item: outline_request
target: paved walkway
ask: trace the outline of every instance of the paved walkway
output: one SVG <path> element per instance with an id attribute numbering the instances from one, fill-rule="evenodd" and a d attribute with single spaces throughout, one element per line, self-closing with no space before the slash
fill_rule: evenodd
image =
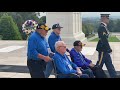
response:
<path id="1" fill-rule="evenodd" d="M 26 58 L 27 48 L 27 42 L 25 41 L 0 41 L 0 78 L 30 78 L 30 77 L 28 69 L 26 65 L 27 61 L 26 63 L 27 56 Z M 94 62 L 92 63 L 96 63 L 98 57 L 98 53 L 95 50 L 96 44 L 98 43 L 94 42 L 87 42 L 85 47 L 83 48 L 83 52 L 87 58 L 91 59 Z M 114 42 L 116 43 L 111 42 L 110 44 L 113 50 L 113 53 L 111 55 L 113 62 L 114 65 L 116 70 L 119 71 L 120 71 L 120 43 Z M 72 45 L 67 45 L 67 46 L 70 50 L 72 47 Z M 54 75 L 51 75 L 50 78 L 54 78 Z M 106 68 L 104 65 L 103 69 L 106 70 Z M 11 47 L 12 47 L 12 49 L 8 48 Z"/>

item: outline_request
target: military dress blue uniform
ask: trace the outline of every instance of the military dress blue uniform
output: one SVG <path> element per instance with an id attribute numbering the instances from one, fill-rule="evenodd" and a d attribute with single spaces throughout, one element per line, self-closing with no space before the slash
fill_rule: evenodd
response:
<path id="1" fill-rule="evenodd" d="M 98 63 L 101 57 L 101 56 L 103 52 L 103 56 L 102 61 L 100 65 L 102 68 L 103 66 L 104 62 L 107 68 L 111 78 L 115 78 L 116 76 L 116 72 L 114 66 L 113 66 L 110 54 L 112 51 L 112 50 L 109 44 L 108 40 L 109 36 L 109 32 L 107 28 L 107 25 L 104 23 L 102 21 L 98 29 L 98 35 L 99 39 L 96 49 L 98 52 L 99 53 L 97 65 L 98 65 Z"/>

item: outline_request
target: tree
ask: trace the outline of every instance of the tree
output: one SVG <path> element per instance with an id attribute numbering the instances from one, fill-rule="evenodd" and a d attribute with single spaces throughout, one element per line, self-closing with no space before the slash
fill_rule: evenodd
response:
<path id="1" fill-rule="evenodd" d="M 23 33 L 22 29 L 22 25 L 24 22 L 23 17 L 19 14 L 16 12 L 8 12 L 9 15 L 12 16 L 13 19 L 16 24 L 17 24 L 18 28 L 23 40 L 26 40 L 27 36 Z"/>
<path id="2" fill-rule="evenodd" d="M 42 16 L 39 21 L 39 23 L 43 23 L 42 22 L 46 23 L 46 16 Z"/>
<path id="3" fill-rule="evenodd" d="M 120 32 L 120 19 L 119 19 L 115 22 L 116 24 L 115 25 L 114 32 Z"/>
<path id="4" fill-rule="evenodd" d="M 113 20 L 110 20 L 108 26 L 108 30 L 111 32 L 113 32 L 115 27 L 115 24 Z"/>
<path id="5" fill-rule="evenodd" d="M 86 24 L 83 23 L 82 26 L 82 30 L 85 35 L 86 38 L 87 34 Z"/>
<path id="6" fill-rule="evenodd" d="M 84 33 L 86 37 L 90 35 L 91 34 L 93 34 L 94 28 L 93 24 L 89 23 L 83 23 L 82 27 L 83 33 Z"/>
<path id="7" fill-rule="evenodd" d="M 13 18 L 6 13 L 7 14 L 3 14 L 0 20 L 0 36 L 1 34 L 3 38 L 1 39 L 6 40 L 21 40 L 22 38 L 19 31 L 17 26 L 13 20 Z"/>
<path id="8" fill-rule="evenodd" d="M 93 34 L 92 33 L 94 29 L 93 24 L 89 23 L 88 25 L 87 23 L 87 30 L 89 34 Z"/>
<path id="9" fill-rule="evenodd" d="M 21 15 L 24 21 L 29 20 L 34 20 L 38 22 L 39 20 L 39 19 L 36 13 L 34 12 L 15 12 L 20 15 Z"/>
<path id="10" fill-rule="evenodd" d="M 22 24 L 27 20 L 34 20 L 38 22 L 39 22 L 39 18 L 37 16 L 35 12 L 8 12 L 8 14 L 12 16 L 17 25 L 19 29 L 19 31 L 21 35 L 23 40 L 26 40 L 27 36 L 24 32 L 23 34 L 22 28 Z"/>
<path id="11" fill-rule="evenodd" d="M 27 36 L 22 32 L 22 24 L 27 20 L 33 20 L 39 23 L 40 22 L 46 22 L 46 18 L 45 17 L 41 17 L 41 18 L 40 20 L 38 16 L 40 16 L 40 15 L 39 11 L 38 13 L 34 12 L 0 12 L 0 17 L 4 16 L 2 15 L 6 13 L 7 14 L 10 16 L 12 16 L 13 20 L 17 25 L 20 33 L 22 37 L 22 39 L 26 40 Z"/>

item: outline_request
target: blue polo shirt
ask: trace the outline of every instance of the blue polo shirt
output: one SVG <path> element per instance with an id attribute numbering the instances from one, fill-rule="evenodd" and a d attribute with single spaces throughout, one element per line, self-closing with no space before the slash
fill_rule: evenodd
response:
<path id="1" fill-rule="evenodd" d="M 55 48 L 55 44 L 57 41 L 61 41 L 61 37 L 58 35 L 57 35 L 53 32 L 52 32 L 49 37 L 48 40 L 49 45 L 52 52 L 55 53 L 56 52 Z"/>
<path id="2" fill-rule="evenodd" d="M 57 70 L 57 73 L 60 74 L 68 74 L 75 73 L 78 71 L 76 69 L 77 65 L 76 65 L 72 62 L 70 61 L 66 54 L 62 55 L 59 53 L 57 51 L 53 57 Z"/>
<path id="3" fill-rule="evenodd" d="M 41 36 L 38 32 L 33 32 L 31 36 L 29 37 L 28 42 L 28 51 L 27 49 L 28 52 L 27 53 L 28 59 L 39 60 L 41 59 L 39 57 L 38 59 L 38 54 L 42 54 L 43 55 L 48 56 L 48 50 L 49 46 L 45 38 Z"/>

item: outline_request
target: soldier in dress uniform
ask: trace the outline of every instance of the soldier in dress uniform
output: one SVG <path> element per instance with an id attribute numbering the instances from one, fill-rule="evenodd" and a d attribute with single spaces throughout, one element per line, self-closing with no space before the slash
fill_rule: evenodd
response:
<path id="1" fill-rule="evenodd" d="M 101 21 L 100 25 L 98 29 L 98 35 L 99 39 L 96 49 L 98 52 L 99 53 L 98 57 L 97 66 L 99 63 L 100 58 L 102 60 L 100 64 L 100 66 L 102 69 L 104 62 L 106 66 L 111 78 L 115 78 L 120 76 L 118 75 L 117 74 L 114 67 L 112 63 L 112 60 L 110 55 L 112 52 L 112 50 L 109 44 L 108 40 L 109 36 L 109 32 L 107 26 L 107 25 L 109 22 L 109 15 L 111 14 L 101 14 Z"/>

